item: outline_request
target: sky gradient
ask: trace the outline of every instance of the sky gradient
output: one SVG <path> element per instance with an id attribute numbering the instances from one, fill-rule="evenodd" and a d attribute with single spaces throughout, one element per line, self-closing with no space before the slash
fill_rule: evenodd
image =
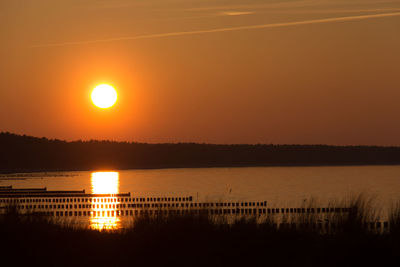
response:
<path id="1" fill-rule="evenodd" d="M 0 130 L 30 135 L 71 140 L 82 139 L 107 139 L 157 143 L 164 142 L 314 144 L 355 145 L 400 145 L 400 49 L 400 0 L 318 0 L 291 1 L 277 0 L 162 0 L 130 1 L 60 0 L 16 1 L 0 0 Z M 90 102 L 90 91 L 100 83 L 112 84 L 120 94 L 117 104 L 109 110 L 98 109 Z"/>

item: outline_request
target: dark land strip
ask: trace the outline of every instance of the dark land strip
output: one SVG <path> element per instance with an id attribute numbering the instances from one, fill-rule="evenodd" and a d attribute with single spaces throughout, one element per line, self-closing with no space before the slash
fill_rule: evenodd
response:
<path id="1" fill-rule="evenodd" d="M 173 143 L 153 144 L 130 142 L 100 141 L 75 141 L 69 142 L 60 140 L 34 137 L 3 132 L 0 136 L 0 173 L 47 171 L 70 171 L 104 169 L 145 169 L 223 167 L 289 166 L 338 166 L 361 165 L 400 165 L 400 147 L 362 146 L 299 145 L 284 145 L 262 144 L 253 145 L 239 144 L 228 145 L 187 143 Z"/>

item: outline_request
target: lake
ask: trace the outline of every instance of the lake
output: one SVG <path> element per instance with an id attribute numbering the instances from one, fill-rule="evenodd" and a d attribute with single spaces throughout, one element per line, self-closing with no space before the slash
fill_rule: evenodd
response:
<path id="1" fill-rule="evenodd" d="M 360 193 L 364 193 L 376 199 L 376 201 L 387 207 L 393 201 L 400 200 L 400 166 L 341 166 L 337 167 L 260 167 L 238 168 L 196 168 L 141 170 L 129 170 L 115 171 L 111 178 L 95 179 L 91 171 L 34 173 L 5 175 L 0 176 L 0 186 L 11 185 L 15 188 L 45 187 L 49 190 L 79 190 L 84 189 L 89 193 L 124 193 L 129 192 L 134 196 L 152 197 L 163 196 L 192 196 L 195 201 L 215 200 L 234 201 L 260 201 L 267 200 L 270 206 L 293 205 L 298 205 L 313 198 L 323 203 L 345 199 Z"/>

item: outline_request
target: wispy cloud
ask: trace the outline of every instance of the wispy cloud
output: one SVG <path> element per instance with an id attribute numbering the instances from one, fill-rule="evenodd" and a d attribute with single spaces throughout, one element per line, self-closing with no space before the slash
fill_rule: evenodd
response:
<path id="1" fill-rule="evenodd" d="M 181 9 L 181 11 L 212 11 L 222 10 L 245 9 L 252 9 L 275 8 L 292 8 L 301 7 L 314 6 L 317 4 L 321 5 L 320 1 L 312 0 L 300 0 L 298 1 L 291 1 L 275 2 L 259 4 L 247 4 L 227 5 L 215 6 L 195 7 L 191 8 Z"/>
<path id="2" fill-rule="evenodd" d="M 373 12 L 380 13 L 384 12 L 389 13 L 400 12 L 400 8 L 387 8 L 355 9 L 342 9 L 338 8 L 336 9 L 318 9 L 314 10 L 310 9 L 296 10 L 278 10 L 264 11 L 264 13 L 288 14 L 331 14 L 336 13 L 334 14 L 344 13 L 342 14 L 351 13 L 368 13 Z"/>
<path id="3" fill-rule="evenodd" d="M 256 10 L 267 9 L 269 10 L 274 9 L 279 9 L 308 8 L 320 8 L 329 7 L 333 4 L 342 4 L 343 7 L 349 7 L 348 4 L 353 7 L 357 5 L 362 6 L 372 5 L 375 4 L 380 5 L 390 3 L 397 3 L 399 0 L 375 0 L 367 1 L 369 0 L 336 1 L 306 0 L 292 1 L 275 1 L 266 3 L 256 4 L 245 4 L 213 6 L 197 7 L 182 9 L 178 9 L 181 11 L 201 11 L 224 10 L 247 9 L 258 9 Z"/>
<path id="4" fill-rule="evenodd" d="M 67 42 L 57 43 L 39 44 L 32 47 L 53 47 L 62 46 L 79 45 L 101 43 L 120 41 L 136 40 L 145 39 L 163 38 L 184 36 L 189 35 L 193 35 L 214 33 L 249 30 L 263 29 L 285 27 L 305 25 L 327 23 L 354 21 L 371 19 L 400 16 L 400 12 L 394 12 L 392 13 L 370 14 L 366 15 L 350 16 L 328 18 L 308 20 L 288 22 L 275 23 L 252 25 L 241 26 L 220 28 L 189 31 L 184 31 L 161 33 L 142 35 L 122 37 L 116 38 L 102 39 L 81 41 Z"/>
<path id="5" fill-rule="evenodd" d="M 255 12 L 243 11 L 225 11 L 227 12 L 222 12 L 222 15 L 230 16 L 234 16 L 247 15 L 252 14 Z"/>

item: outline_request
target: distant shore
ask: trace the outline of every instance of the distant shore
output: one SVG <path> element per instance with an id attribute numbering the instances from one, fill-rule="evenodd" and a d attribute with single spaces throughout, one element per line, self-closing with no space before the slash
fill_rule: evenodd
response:
<path id="1" fill-rule="evenodd" d="M 96 171 L 118 171 L 141 170 L 156 170 L 179 169 L 193 169 L 216 168 L 249 168 L 268 167 L 275 168 L 286 167 L 290 168 L 302 167 L 306 168 L 309 167 L 350 167 L 354 166 L 355 167 L 360 166 L 358 167 L 369 166 L 400 166 L 400 162 L 395 164 L 357 164 L 339 165 L 341 164 L 335 165 L 245 165 L 237 166 L 239 165 L 231 166 L 193 166 L 179 167 L 175 166 L 167 167 L 138 168 L 116 169 L 54 169 L 56 170 L 50 169 L 46 169 L 42 170 L 38 169 L 37 170 L 33 169 L 25 170 L 23 169 L 11 171 L 6 171 L 0 170 L 0 180 L 4 180 L 2 176 L 7 175 L 5 178 L 9 177 L 8 175 L 21 174 L 45 173 L 68 172 L 73 172 Z"/>
<path id="2" fill-rule="evenodd" d="M 355 166 L 378 165 L 400 165 L 400 147 L 360 146 L 301 145 L 276 145 L 270 144 L 248 145 L 241 144 L 225 145 L 212 144 L 180 143 L 153 144 L 106 141 L 76 141 L 70 142 L 59 140 L 53 140 L 3 132 L 0 136 L 0 173 L 4 174 L 17 173 L 67 171 L 85 171 L 111 169 L 118 170 L 141 169 L 194 168 L 269 167 L 300 167 L 323 166 Z"/>

